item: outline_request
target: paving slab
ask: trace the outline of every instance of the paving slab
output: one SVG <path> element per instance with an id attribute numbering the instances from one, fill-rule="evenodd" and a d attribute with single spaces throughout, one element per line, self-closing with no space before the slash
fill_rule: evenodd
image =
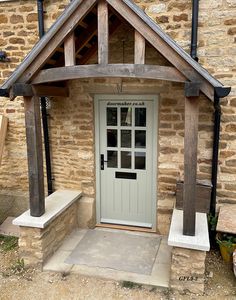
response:
<path id="1" fill-rule="evenodd" d="M 124 271 L 149 275 L 151 272 L 161 240 L 161 238 L 156 235 L 151 236 L 140 236 L 131 234 L 124 232 L 113 232 L 103 231 L 89 230 L 80 242 L 66 261 L 66 262 L 70 264 L 85 265 L 95 267 L 107 268 Z"/>
<path id="2" fill-rule="evenodd" d="M 236 234 L 236 205 L 225 205 L 220 208 L 217 225 L 216 231 L 222 232 Z"/>
<path id="3" fill-rule="evenodd" d="M 20 230 L 19 226 L 15 225 L 12 224 L 12 223 L 15 218 L 16 217 L 8 217 L 0 226 L 0 234 L 3 235 L 19 237 L 20 235 Z"/>
<path id="4" fill-rule="evenodd" d="M 68 251 L 59 250 L 52 256 L 44 266 L 43 269 L 45 271 L 50 271 L 65 272 L 65 273 L 70 271 L 71 270 L 73 266 L 65 263 L 66 258 L 70 255 L 70 252 Z"/>
<path id="5" fill-rule="evenodd" d="M 109 280 L 122 281 L 130 281 L 139 284 L 157 287 L 169 288 L 171 256 L 171 248 L 167 244 L 167 238 L 151 233 L 144 233 L 101 228 L 97 228 L 92 231 L 97 231 L 104 234 L 111 233 L 121 234 L 129 237 L 130 238 L 135 237 L 136 239 L 145 238 L 157 238 L 160 244 L 154 257 L 154 261 L 151 270 L 150 274 L 145 274 L 130 272 L 126 270 L 118 270 L 107 267 L 101 267 L 78 264 L 68 264 L 68 259 L 71 255 L 78 244 L 83 243 L 83 238 L 89 230 L 79 229 L 75 230 L 64 242 L 62 246 L 58 250 L 48 261 L 44 266 L 43 271 L 69 272 L 79 274 L 85 276 L 98 277 Z M 143 253 L 137 248 L 132 252 L 136 258 Z M 100 252 L 101 259 L 106 259 L 107 252 Z M 121 265 L 123 260 L 125 260 L 128 253 L 124 253 L 124 256 L 121 257 Z M 116 251 L 117 253 L 121 247 L 116 245 Z M 137 260 L 135 264 L 139 264 Z"/>

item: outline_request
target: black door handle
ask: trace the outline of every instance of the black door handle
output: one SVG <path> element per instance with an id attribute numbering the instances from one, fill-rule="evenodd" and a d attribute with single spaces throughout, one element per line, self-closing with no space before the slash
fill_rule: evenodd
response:
<path id="1" fill-rule="evenodd" d="M 104 158 L 104 154 L 101 154 L 101 170 L 104 170 L 104 163 L 107 163 L 109 161 L 105 161 Z"/>

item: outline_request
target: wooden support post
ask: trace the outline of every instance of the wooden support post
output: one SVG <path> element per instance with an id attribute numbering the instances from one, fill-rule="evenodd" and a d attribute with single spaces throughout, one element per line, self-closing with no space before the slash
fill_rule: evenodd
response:
<path id="1" fill-rule="evenodd" d="M 137 64 L 145 64 L 145 40 L 143 36 L 137 31 L 135 29 L 135 48 L 134 63 Z"/>
<path id="2" fill-rule="evenodd" d="M 25 115 L 26 130 L 27 148 L 28 162 L 29 184 L 30 206 L 30 214 L 35 217 L 39 217 L 45 213 L 45 204 L 44 183 L 43 162 L 42 139 L 41 127 L 40 110 L 40 101 L 38 97 L 24 97 Z"/>
<path id="3" fill-rule="evenodd" d="M 198 127 L 199 105 L 199 97 L 185 97 L 185 123 L 184 146 L 184 186 L 183 209 L 183 235 L 195 236 L 196 207 L 196 187 L 197 165 L 197 159 L 198 137 Z"/>
<path id="4" fill-rule="evenodd" d="M 65 61 L 65 66 L 74 66 L 76 63 L 75 44 L 75 40 L 74 33 L 71 33 L 66 39 L 64 43 Z"/>
<path id="5" fill-rule="evenodd" d="M 108 5 L 106 1 L 104 0 L 99 0 L 98 7 L 98 63 L 101 64 L 108 64 L 108 53 L 109 55 L 108 46 L 109 31 L 108 14 Z"/>

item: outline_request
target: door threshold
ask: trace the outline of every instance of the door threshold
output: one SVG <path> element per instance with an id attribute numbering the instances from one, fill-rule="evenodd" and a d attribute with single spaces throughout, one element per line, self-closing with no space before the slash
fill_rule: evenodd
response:
<path id="1" fill-rule="evenodd" d="M 153 229 L 142 227 L 130 226 L 124 225 L 120 225 L 104 223 L 99 223 L 101 224 L 96 224 L 96 227 L 106 228 L 122 230 L 131 231 L 145 232 L 150 233 L 157 233 L 157 231 Z"/>

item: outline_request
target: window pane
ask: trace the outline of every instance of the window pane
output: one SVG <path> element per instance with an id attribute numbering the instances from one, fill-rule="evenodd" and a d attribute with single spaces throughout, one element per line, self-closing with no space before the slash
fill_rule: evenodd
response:
<path id="1" fill-rule="evenodd" d="M 117 147 L 117 130 L 112 129 L 108 129 L 107 132 L 107 147 Z"/>
<path id="2" fill-rule="evenodd" d="M 117 168 L 117 151 L 107 151 L 107 161 L 108 159 L 107 166 L 109 168 Z"/>
<path id="3" fill-rule="evenodd" d="M 126 151 L 122 151 L 121 154 L 121 168 L 124 168 L 131 169 L 131 152 Z"/>
<path id="4" fill-rule="evenodd" d="M 135 133 L 135 147 L 138 148 L 145 148 L 146 146 L 146 131 L 144 130 L 136 130 Z"/>
<path id="5" fill-rule="evenodd" d="M 107 126 L 117 126 L 117 108 L 109 107 L 107 109 Z"/>
<path id="6" fill-rule="evenodd" d="M 132 108 L 130 107 L 126 108 L 121 108 L 121 126 L 132 126 Z"/>
<path id="7" fill-rule="evenodd" d="M 142 152 L 135 152 L 135 169 L 140 169 L 145 170 L 146 166 L 146 153 Z"/>
<path id="8" fill-rule="evenodd" d="M 121 130 L 121 147 L 126 148 L 131 148 L 132 143 L 131 142 L 132 137 L 131 132 L 131 130 Z"/>
<path id="9" fill-rule="evenodd" d="M 146 125 L 146 108 L 135 108 L 135 126 L 145 127 Z"/>

